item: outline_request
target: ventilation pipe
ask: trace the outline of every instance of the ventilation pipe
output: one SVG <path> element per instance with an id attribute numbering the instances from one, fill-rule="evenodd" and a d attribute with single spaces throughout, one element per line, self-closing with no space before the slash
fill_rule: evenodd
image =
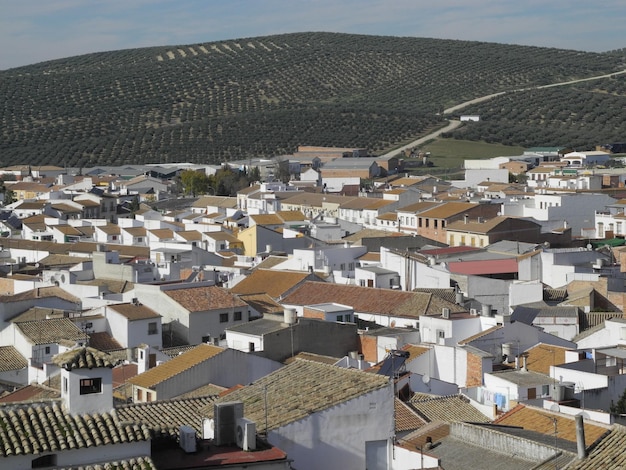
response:
<path id="1" fill-rule="evenodd" d="M 578 459 L 584 459 L 586 456 L 586 452 L 585 439 L 584 428 L 583 417 L 582 413 L 575 416 L 576 431 L 577 449 L 577 453 Z"/>

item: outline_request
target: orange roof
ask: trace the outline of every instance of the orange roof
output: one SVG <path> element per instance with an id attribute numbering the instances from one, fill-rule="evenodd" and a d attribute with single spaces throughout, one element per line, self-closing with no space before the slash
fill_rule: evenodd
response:
<path id="1" fill-rule="evenodd" d="M 576 443 L 576 427 L 574 417 L 551 412 L 541 409 L 520 404 L 494 421 L 494 424 L 510 426 L 518 426 L 524 429 L 533 431 L 548 435 L 554 435 L 554 419 L 556 419 L 557 434 L 559 438 Z M 584 424 L 585 442 L 586 446 L 590 446 L 606 433 L 609 432 L 607 428 L 599 425 L 591 424 L 586 420 Z"/>
<path id="2" fill-rule="evenodd" d="M 273 298 L 278 298 L 304 281 L 311 277 L 311 273 L 299 271 L 286 271 L 266 269 L 258 269 L 234 286 L 230 291 L 236 294 L 251 294 L 266 293 Z M 315 277 L 316 280 L 322 280 L 319 278 Z"/>
<path id="3" fill-rule="evenodd" d="M 219 347 L 207 344 L 201 344 L 191 350 L 179 355 L 168 361 L 143 373 L 129 379 L 128 382 L 134 385 L 146 388 L 152 388 L 160 383 L 173 377 L 221 353 L 224 349 Z"/>
<path id="4" fill-rule="evenodd" d="M 419 215 L 422 217 L 442 219 L 446 219 L 464 212 L 469 210 L 477 206 L 477 204 L 472 203 L 452 202 L 448 202 L 432 209 L 424 211 Z"/>
<path id="5" fill-rule="evenodd" d="M 163 291 L 163 293 L 178 303 L 184 308 L 191 312 L 196 312 L 212 310 L 222 308 L 243 307 L 247 307 L 246 303 L 230 293 L 225 289 L 214 286 L 202 286 Z"/>

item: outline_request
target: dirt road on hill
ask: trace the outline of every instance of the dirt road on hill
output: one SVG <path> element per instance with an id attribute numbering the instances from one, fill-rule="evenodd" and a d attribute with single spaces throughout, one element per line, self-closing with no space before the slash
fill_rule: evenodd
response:
<path id="1" fill-rule="evenodd" d="M 444 110 L 443 113 L 445 115 L 453 113 L 470 105 L 482 102 L 504 94 L 535 89 L 541 89 L 568 85 L 576 83 L 601 79 L 626 74 L 626 70 L 619 71 L 597 76 L 550 84 L 518 89 L 510 91 L 505 91 L 487 95 L 470 100 L 453 106 Z M 382 158 L 389 158 L 397 155 L 408 149 L 415 147 L 435 138 L 445 132 L 451 131 L 459 127 L 461 123 L 459 120 L 450 120 L 447 126 L 391 151 L 383 155 Z"/>

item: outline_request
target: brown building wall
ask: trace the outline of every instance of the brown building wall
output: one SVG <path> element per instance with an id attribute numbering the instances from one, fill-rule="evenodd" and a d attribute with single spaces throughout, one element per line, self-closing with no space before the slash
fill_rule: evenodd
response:
<path id="1" fill-rule="evenodd" d="M 466 387 L 475 387 L 482 385 L 483 370 L 482 372 L 482 360 L 480 357 L 470 353 L 467 353 L 467 372 Z"/>
<path id="2" fill-rule="evenodd" d="M 307 318 L 311 318 L 315 319 L 324 320 L 325 318 L 324 312 L 323 312 L 305 307 L 303 309 L 303 317 Z"/>
<path id="3" fill-rule="evenodd" d="M 360 351 L 363 355 L 366 361 L 375 363 L 378 362 L 377 355 L 377 338 L 375 337 L 365 335 L 361 334 L 359 338 L 360 338 Z"/>

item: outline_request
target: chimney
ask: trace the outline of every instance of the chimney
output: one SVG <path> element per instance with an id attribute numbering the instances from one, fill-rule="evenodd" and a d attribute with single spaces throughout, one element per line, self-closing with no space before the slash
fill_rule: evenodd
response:
<path id="1" fill-rule="evenodd" d="M 464 222 L 466 225 L 469 221 L 469 215 L 467 214 L 465 214 L 463 218 L 464 218 Z"/>
<path id="2" fill-rule="evenodd" d="M 522 355 L 522 359 L 523 363 L 522 367 L 522 371 L 527 372 L 527 357 L 526 355 Z"/>
<path id="3" fill-rule="evenodd" d="M 576 431 L 577 449 L 577 453 L 578 459 L 584 459 L 586 456 L 586 452 L 585 439 L 584 428 L 583 417 L 582 413 L 575 416 Z"/>

